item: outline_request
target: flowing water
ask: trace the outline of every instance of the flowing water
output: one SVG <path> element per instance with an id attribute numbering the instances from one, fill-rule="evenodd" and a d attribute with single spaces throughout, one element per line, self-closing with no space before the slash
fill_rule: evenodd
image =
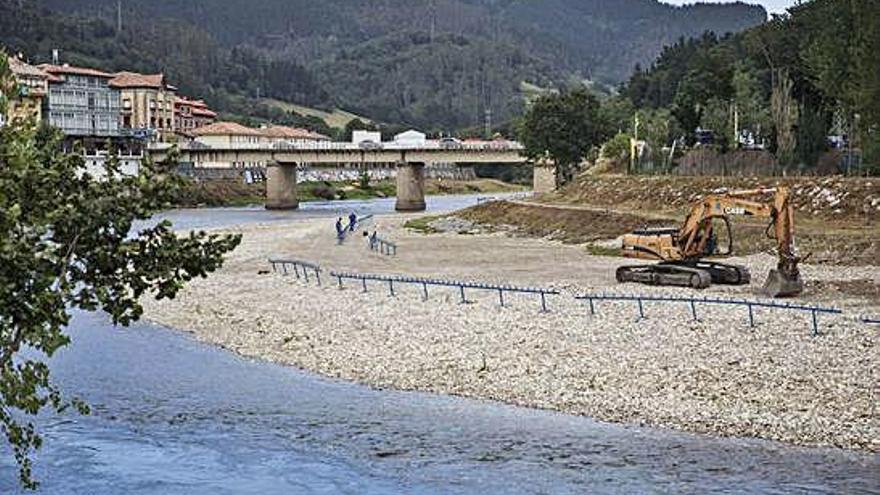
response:
<path id="1" fill-rule="evenodd" d="M 73 343 L 51 359 L 55 382 L 69 395 L 80 396 L 92 405 L 92 415 L 41 416 L 38 423 L 46 443 L 36 458 L 36 476 L 44 483 L 38 494 L 350 494 L 655 493 L 880 493 L 880 456 L 828 449 L 800 449 L 772 442 L 743 439 L 719 439 L 664 430 L 606 424 L 585 418 L 467 399 L 375 389 L 320 377 L 302 371 L 239 357 L 220 349 L 196 342 L 186 334 L 146 323 L 115 329 L 102 314 L 77 314 L 70 329 Z M 185 229 L 255 221 L 288 220 L 315 214 L 333 216 L 353 207 L 335 204 L 316 212 L 277 213 L 246 209 L 173 212 L 166 215 Z M 0 447 L 0 494 L 18 493 L 15 467 L 10 452 Z M 359 211 L 385 211 L 382 201 L 359 206 Z"/>

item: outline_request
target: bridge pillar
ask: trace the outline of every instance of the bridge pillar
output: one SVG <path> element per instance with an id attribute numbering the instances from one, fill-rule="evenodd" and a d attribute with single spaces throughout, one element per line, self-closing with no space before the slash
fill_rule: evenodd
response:
<path id="1" fill-rule="evenodd" d="M 549 160 L 541 159 L 533 166 L 533 191 L 539 194 L 552 192 L 556 190 L 556 172 L 555 163 Z"/>
<path id="2" fill-rule="evenodd" d="M 298 208 L 298 203 L 296 168 L 296 164 L 292 163 L 285 163 L 271 162 L 267 164 L 266 198 L 265 209 L 277 209 L 281 210 Z"/>
<path id="3" fill-rule="evenodd" d="M 396 167 L 397 171 L 397 197 L 395 209 L 398 211 L 424 211 L 426 208 L 425 197 L 425 163 L 416 163 L 398 162 Z"/>

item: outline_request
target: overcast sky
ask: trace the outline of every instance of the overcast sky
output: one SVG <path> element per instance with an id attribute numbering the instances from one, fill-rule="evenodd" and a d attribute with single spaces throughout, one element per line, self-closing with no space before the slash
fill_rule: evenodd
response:
<path id="1" fill-rule="evenodd" d="M 797 0 L 744 0 L 746 3 L 763 5 L 770 13 L 781 13 L 785 11 L 785 9 L 795 4 Z M 667 3 L 679 5 L 697 3 L 695 0 L 663 0 Z M 737 0 L 698 0 L 705 3 L 729 3 Z"/>

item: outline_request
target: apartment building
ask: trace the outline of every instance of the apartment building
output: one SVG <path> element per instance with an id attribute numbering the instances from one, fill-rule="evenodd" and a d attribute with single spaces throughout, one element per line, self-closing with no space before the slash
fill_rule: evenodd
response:
<path id="1" fill-rule="evenodd" d="M 206 103 L 201 100 L 193 100 L 183 97 L 178 96 L 175 100 L 174 105 L 174 115 L 175 131 L 180 135 L 187 137 L 193 137 L 193 131 L 199 128 L 212 124 L 216 121 L 217 114 L 209 109 Z"/>
<path id="2" fill-rule="evenodd" d="M 173 140 L 175 136 L 175 110 L 176 88 L 167 83 L 163 74 L 142 74 L 130 72 L 118 72 L 109 82 L 110 87 L 119 90 L 121 95 L 121 124 L 123 128 L 131 130 L 132 135 L 155 141 L 167 142 Z"/>
<path id="3" fill-rule="evenodd" d="M 58 128 L 68 137 L 118 137 L 122 135 L 120 123 L 121 117 L 121 102 L 120 91 L 108 84 L 115 75 L 98 70 L 64 65 L 41 64 L 37 67 L 48 74 L 48 98 L 43 101 L 43 117 L 49 124 Z"/>

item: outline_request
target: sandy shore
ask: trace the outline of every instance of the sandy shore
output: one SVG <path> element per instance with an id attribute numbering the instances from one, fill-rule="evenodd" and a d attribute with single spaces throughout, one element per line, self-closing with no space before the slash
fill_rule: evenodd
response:
<path id="1" fill-rule="evenodd" d="M 758 328 L 750 329 L 745 309 L 700 308 L 701 322 L 692 322 L 687 306 L 647 305 L 647 320 L 637 321 L 633 303 L 602 303 L 596 316 L 570 296 L 587 291 L 693 294 L 690 290 L 617 285 L 612 274 L 622 259 L 591 256 L 583 248 L 534 239 L 518 239 L 499 234 L 477 235 L 441 234 L 426 236 L 401 229 L 406 215 L 378 218 L 379 233 L 400 244 L 397 258 L 369 252 L 361 236 L 337 247 L 331 220 L 309 220 L 283 225 L 241 227 L 243 242 L 220 272 L 192 284 L 173 301 L 145 301 L 146 318 L 194 333 L 197 338 L 240 353 L 374 386 L 455 394 L 586 415 L 605 420 L 735 436 L 752 436 L 811 446 L 832 446 L 880 452 L 880 331 L 853 319 L 854 314 L 880 314 L 880 302 L 838 291 L 805 294 L 800 300 L 847 308 L 847 316 L 821 316 L 823 336 L 812 338 L 809 315 L 757 310 Z M 341 290 L 332 282 L 320 287 L 270 272 L 266 259 L 278 256 L 318 262 L 325 268 L 370 273 L 408 274 L 559 288 L 564 295 L 549 297 L 550 313 L 540 314 L 536 297 L 507 295 L 508 307 L 498 307 L 496 294 L 468 293 L 471 304 L 460 304 L 455 289 L 432 289 L 429 302 L 422 302 L 420 288 L 396 288 L 397 297 L 390 297 L 386 286 L 375 285 L 366 293 L 352 284 Z M 880 267 L 849 268 L 805 265 L 803 276 L 825 287 L 880 283 Z M 767 255 L 738 259 L 752 268 L 756 286 L 710 289 L 709 294 L 751 297 L 774 261 Z"/>

